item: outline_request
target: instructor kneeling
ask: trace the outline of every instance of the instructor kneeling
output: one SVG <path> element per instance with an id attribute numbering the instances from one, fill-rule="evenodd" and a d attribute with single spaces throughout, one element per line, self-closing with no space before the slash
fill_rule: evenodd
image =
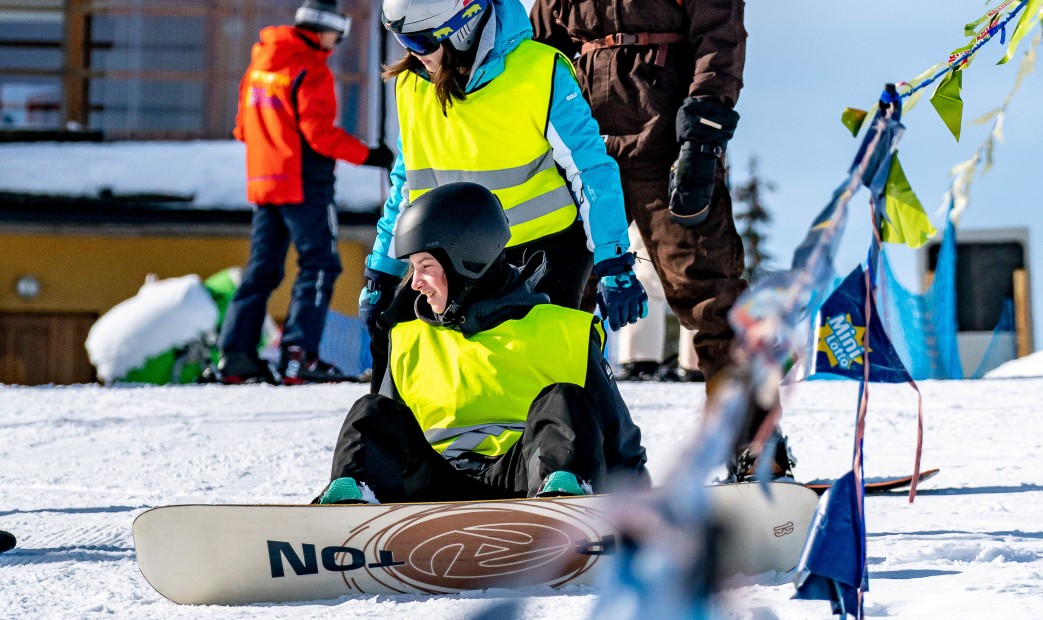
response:
<path id="1" fill-rule="evenodd" d="M 588 494 L 605 491 L 609 477 L 644 487 L 650 486 L 640 434 L 620 396 L 603 353 L 604 330 L 599 319 L 588 313 L 551 304 L 547 295 L 533 292 L 545 269 L 542 252 L 530 257 L 521 269 L 507 264 L 503 251 L 511 233 L 499 200 L 487 189 L 474 183 L 451 183 L 426 192 L 402 213 L 396 227 L 394 255 L 410 262 L 410 272 L 388 310 L 378 318 L 390 332 L 389 362 L 380 394 L 368 394 L 357 401 L 346 416 L 334 453 L 331 482 L 315 502 L 330 503 L 446 501 Z"/>

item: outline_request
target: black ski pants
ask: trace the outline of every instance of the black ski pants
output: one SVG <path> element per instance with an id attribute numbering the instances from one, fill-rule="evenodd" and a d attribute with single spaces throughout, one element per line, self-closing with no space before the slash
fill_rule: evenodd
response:
<path id="1" fill-rule="evenodd" d="M 460 459 L 456 466 L 433 449 L 426 439 L 412 411 L 398 401 L 376 394 L 365 395 L 357 401 L 346 416 L 334 452 L 331 479 L 347 476 L 366 483 L 382 503 L 500 499 L 534 496 L 545 476 L 555 471 L 568 471 L 589 482 L 595 491 L 603 490 L 606 474 L 602 430 L 594 402 L 588 391 L 574 384 L 555 384 L 544 389 L 531 404 L 522 437 L 502 456 L 485 463 L 478 454 L 472 459 Z"/>
<path id="2" fill-rule="evenodd" d="M 301 346 L 308 354 L 317 355 L 335 282 L 342 269 L 337 246 L 337 226 L 336 213 L 332 203 L 310 202 L 290 205 L 258 205 L 253 213 L 250 252 L 241 283 L 227 309 L 219 341 L 220 350 L 255 354 L 258 347 L 269 298 L 284 278 L 286 258 L 291 240 L 298 252 L 298 272 L 294 284 L 281 342 L 283 348 L 293 345 Z"/>

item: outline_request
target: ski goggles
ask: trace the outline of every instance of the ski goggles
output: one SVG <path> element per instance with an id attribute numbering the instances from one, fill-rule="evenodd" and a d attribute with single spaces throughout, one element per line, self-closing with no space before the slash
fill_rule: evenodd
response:
<path id="1" fill-rule="evenodd" d="M 352 20 L 350 16 L 343 15 L 339 15 L 326 11 L 322 11 L 310 8 L 302 7 L 297 10 L 295 17 L 295 23 L 303 23 L 319 27 L 327 31 L 335 31 L 339 33 L 338 42 L 348 37 L 351 28 Z"/>
<path id="2" fill-rule="evenodd" d="M 440 46 L 440 39 L 435 38 L 432 30 L 422 32 L 405 34 L 401 33 L 392 33 L 397 41 L 407 50 L 421 56 L 426 56 L 436 51 Z"/>
<path id="3" fill-rule="evenodd" d="M 398 42 L 406 49 L 419 55 L 428 55 L 436 51 L 442 42 L 463 30 L 468 30 L 474 27 L 482 16 L 489 4 L 489 0 L 473 0 L 441 26 L 417 32 L 408 33 L 396 32 L 392 23 L 384 19 L 384 26 L 392 32 Z"/>

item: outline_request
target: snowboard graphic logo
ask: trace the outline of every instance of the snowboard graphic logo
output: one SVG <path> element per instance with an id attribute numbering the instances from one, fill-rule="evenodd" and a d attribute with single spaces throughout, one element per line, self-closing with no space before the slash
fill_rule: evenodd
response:
<path id="1" fill-rule="evenodd" d="M 380 580 L 384 571 L 423 591 L 444 592 L 493 587 L 520 587 L 568 581 L 591 568 L 597 556 L 611 552 L 612 545 L 602 539 L 602 534 L 590 527 L 590 521 L 552 504 L 528 507 L 523 521 L 517 511 L 487 506 L 482 507 L 458 506 L 442 507 L 393 524 L 373 540 L 377 548 L 399 561 L 382 567 L 377 571 L 369 570 L 371 577 Z"/>
<path id="2" fill-rule="evenodd" d="M 508 515 L 499 516 L 486 511 L 474 511 L 461 515 L 446 515 L 416 523 L 408 523 L 391 536 L 385 546 L 395 554 L 406 558 L 405 566 L 394 568 L 403 578 L 437 587 L 466 588 L 470 582 L 494 580 L 506 584 L 522 582 L 543 583 L 547 568 L 562 563 L 570 564 L 570 573 L 582 568 L 590 558 L 576 556 L 574 561 L 567 556 L 575 555 L 576 540 L 583 537 L 577 528 L 559 520 L 542 516 L 524 524 Z M 409 550 L 408 554 L 394 552 L 398 549 Z"/>

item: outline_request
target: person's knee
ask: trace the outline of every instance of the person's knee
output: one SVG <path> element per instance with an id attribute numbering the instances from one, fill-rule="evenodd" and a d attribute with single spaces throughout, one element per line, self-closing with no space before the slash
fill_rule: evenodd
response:
<path id="1" fill-rule="evenodd" d="M 353 423 L 371 417 L 385 415 L 394 409 L 397 402 L 386 396 L 371 393 L 363 395 L 353 404 L 348 413 L 345 420 L 345 424 Z"/>
<path id="2" fill-rule="evenodd" d="M 313 263 L 305 264 L 301 263 L 295 284 L 300 287 L 319 289 L 328 293 L 332 291 L 335 283 L 342 270 L 339 263 Z"/>
<path id="3" fill-rule="evenodd" d="M 593 402 L 587 389 L 579 385 L 571 383 L 556 383 L 547 386 L 538 394 L 534 402 L 560 402 L 564 404 L 569 403 L 584 403 L 589 402 L 592 407 Z"/>
<path id="4" fill-rule="evenodd" d="M 240 286 L 236 291 L 237 295 L 249 295 L 261 293 L 271 293 L 279 286 L 285 275 L 285 269 L 281 262 L 279 265 L 257 264 L 248 265 Z"/>
<path id="5" fill-rule="evenodd" d="M 571 383 L 554 383 L 543 388 L 537 398 L 548 397 L 555 397 L 564 398 L 577 395 L 585 391 L 584 387 Z"/>
<path id="6" fill-rule="evenodd" d="M 589 390 L 582 386 L 571 383 L 557 383 L 546 386 L 534 400 L 530 410 L 530 418 L 534 416 L 538 419 L 547 416 L 556 421 L 567 420 L 570 426 L 596 427 L 600 430 L 600 419 L 598 415 L 596 404 Z"/>

